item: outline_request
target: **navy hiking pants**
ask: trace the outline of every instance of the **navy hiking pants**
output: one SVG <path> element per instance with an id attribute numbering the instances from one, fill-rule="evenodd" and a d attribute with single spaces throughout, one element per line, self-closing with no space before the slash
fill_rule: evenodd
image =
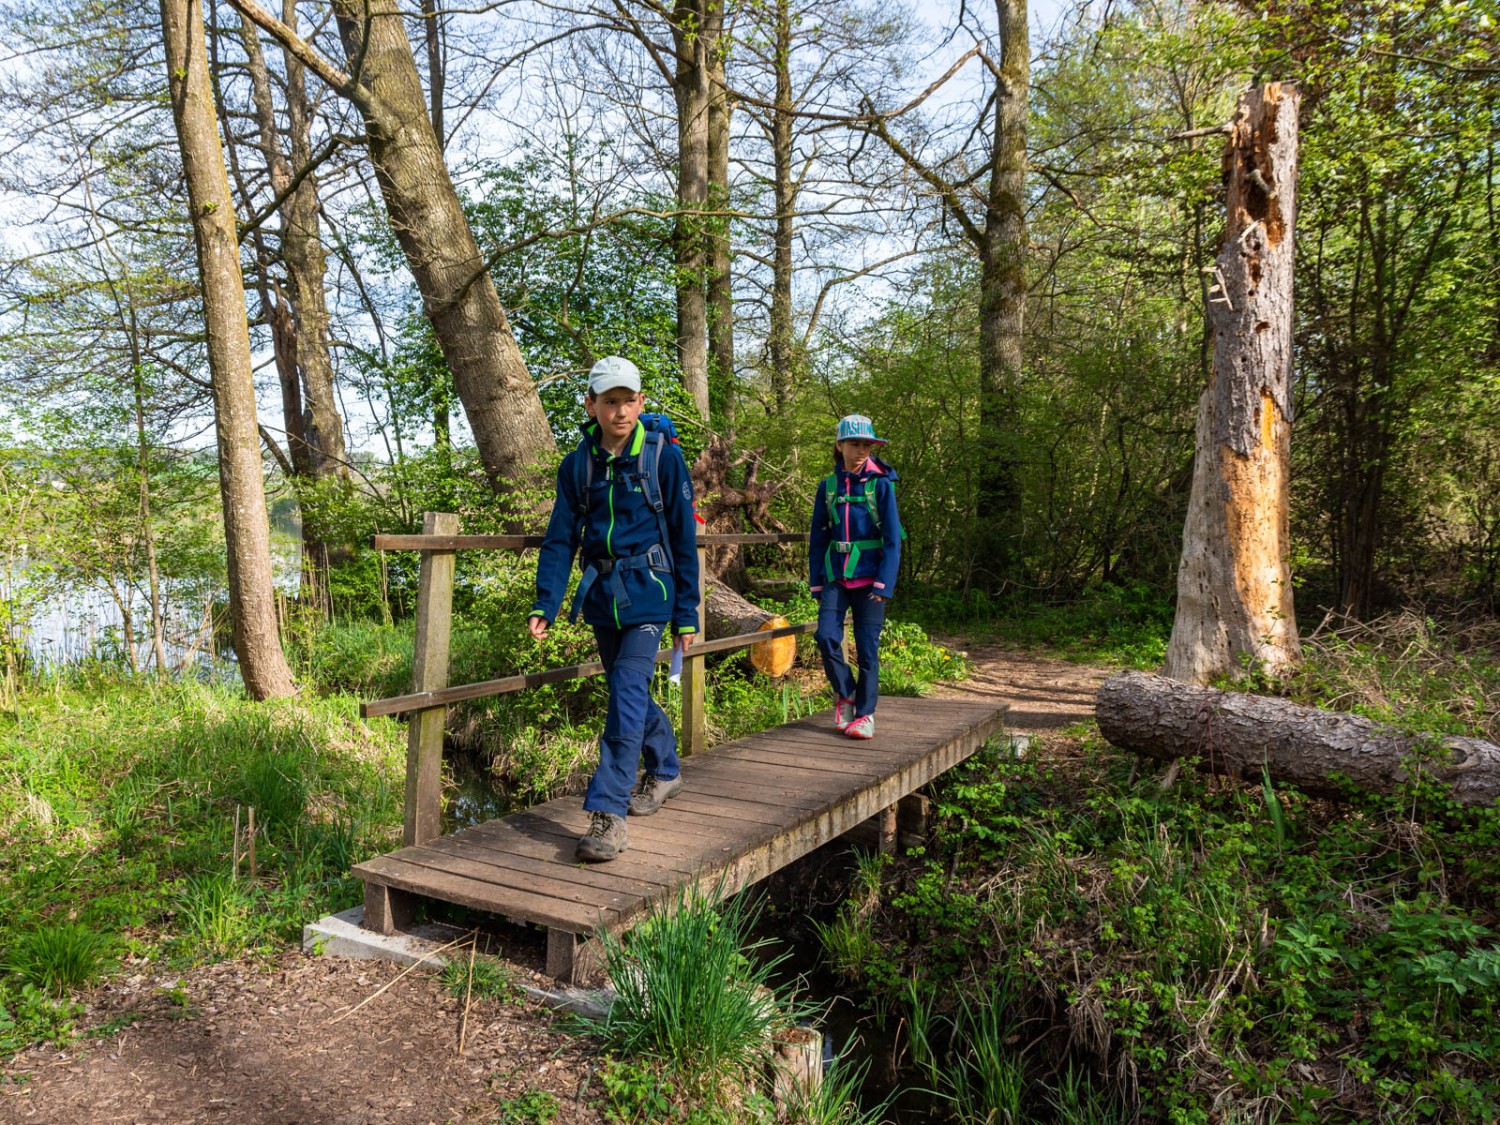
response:
<path id="1" fill-rule="evenodd" d="M 625 816 L 638 765 L 644 756 L 645 770 L 661 780 L 670 780 L 680 773 L 676 737 L 669 719 L 650 694 L 664 624 L 645 624 L 622 628 L 593 626 L 608 689 L 608 708 L 600 746 L 600 761 L 586 792 L 583 809 Z"/>
<path id="2" fill-rule="evenodd" d="M 854 701 L 855 717 L 874 714 L 878 700 L 879 640 L 885 617 L 885 603 L 872 597 L 872 586 L 849 589 L 835 582 L 824 587 L 820 594 L 819 616 L 815 637 L 822 659 L 825 672 L 837 696 Z M 846 613 L 851 614 L 857 654 L 858 680 L 843 655 L 843 639 Z"/>

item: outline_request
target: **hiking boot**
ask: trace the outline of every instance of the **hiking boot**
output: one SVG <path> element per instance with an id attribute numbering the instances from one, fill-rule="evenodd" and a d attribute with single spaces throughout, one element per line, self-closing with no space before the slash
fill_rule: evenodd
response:
<path id="1" fill-rule="evenodd" d="M 873 713 L 852 720 L 843 730 L 847 737 L 858 739 L 870 739 L 874 737 L 875 725 Z"/>
<path id="2" fill-rule="evenodd" d="M 645 816 L 657 812 L 665 801 L 679 792 L 683 786 L 683 780 L 680 774 L 672 779 L 661 779 L 646 771 L 641 777 L 632 791 L 628 806 L 630 815 Z"/>
<path id="3" fill-rule="evenodd" d="M 592 811 L 589 832 L 579 838 L 576 850 L 577 858 L 584 861 L 597 862 L 612 860 L 627 848 L 626 818 L 602 811 Z"/>
<path id="4" fill-rule="evenodd" d="M 834 711 L 834 727 L 840 731 L 845 731 L 854 718 L 854 700 L 836 696 Z"/>

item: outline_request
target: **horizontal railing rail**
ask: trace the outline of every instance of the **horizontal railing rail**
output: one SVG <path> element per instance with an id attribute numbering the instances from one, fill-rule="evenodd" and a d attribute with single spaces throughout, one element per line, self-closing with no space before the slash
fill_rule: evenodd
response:
<path id="1" fill-rule="evenodd" d="M 602 674 L 605 669 L 601 661 L 520 674 L 429 692 L 410 694 L 367 702 L 360 705 L 360 716 L 366 718 L 393 715 L 490 696 L 510 694 L 518 691 Z M 797 624 L 727 637 L 695 642 L 689 650 L 694 657 L 733 651 L 778 638 L 812 633 L 816 628 L 815 621 Z M 672 655 L 672 649 L 662 649 L 656 656 L 657 663 L 668 663 Z"/>
<path id="2" fill-rule="evenodd" d="M 537 535 L 461 534 L 458 515 L 425 512 L 422 534 L 380 534 L 372 543 L 379 550 L 413 550 L 421 552 L 411 694 L 361 703 L 361 717 L 405 714 L 409 720 L 404 835 L 406 845 L 425 843 L 441 834 L 441 756 L 447 705 L 604 673 L 603 664 L 596 662 L 519 674 L 467 685 L 448 686 L 455 552 L 459 550 L 524 550 L 540 548 L 544 537 Z M 684 653 L 682 677 L 681 752 L 688 755 L 706 748 L 707 732 L 704 685 L 705 657 L 815 630 L 815 623 L 803 623 L 711 640 L 697 639 Z M 705 605 L 701 583 L 705 548 L 730 545 L 787 544 L 809 541 L 807 533 L 698 534 L 700 570 L 699 635 L 705 633 Z M 656 658 L 659 663 L 671 660 L 671 650 L 663 650 Z"/>

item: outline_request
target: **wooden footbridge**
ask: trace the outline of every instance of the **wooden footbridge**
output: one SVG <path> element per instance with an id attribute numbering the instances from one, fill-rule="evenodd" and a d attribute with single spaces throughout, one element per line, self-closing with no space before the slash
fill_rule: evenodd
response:
<path id="1" fill-rule="evenodd" d="M 806 624 L 694 644 L 684 662 L 681 739 L 684 789 L 653 816 L 628 818 L 628 851 L 608 864 L 588 865 L 576 861 L 573 848 L 589 822 L 575 795 L 446 835 L 441 834 L 439 796 L 443 720 L 449 703 L 603 672 L 597 662 L 457 687 L 446 686 L 454 550 L 466 548 L 534 549 L 541 537 L 459 535 L 456 516 L 429 513 L 421 536 L 378 536 L 377 548 L 422 550 L 414 693 L 361 706 L 363 716 L 403 713 L 410 715 L 404 848 L 353 867 L 365 884 L 364 926 L 386 934 L 407 928 L 422 898 L 451 902 L 546 927 L 548 973 L 568 982 L 589 976 L 597 963 L 594 937 L 600 929 L 627 930 L 656 903 L 670 900 L 687 885 L 721 896 L 756 882 L 820 846 L 867 824 L 884 850 L 925 820 L 925 800 L 917 790 L 979 749 L 1001 729 L 1007 708 L 992 704 L 885 697 L 880 702 L 875 740 L 850 741 L 834 729 L 828 711 L 708 750 L 703 705 L 704 657 L 815 628 Z M 699 548 L 729 542 L 805 541 L 806 536 L 702 536 Z"/>

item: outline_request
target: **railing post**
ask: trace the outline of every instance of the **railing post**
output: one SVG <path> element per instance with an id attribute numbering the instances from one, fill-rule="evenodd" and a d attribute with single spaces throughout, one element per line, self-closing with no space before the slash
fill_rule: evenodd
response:
<path id="1" fill-rule="evenodd" d="M 707 735 L 705 705 L 705 680 L 706 666 L 705 657 L 692 655 L 694 650 L 689 648 L 683 662 L 681 734 L 679 752 L 684 755 L 691 755 L 707 749 Z M 697 550 L 699 566 L 698 642 L 706 639 L 706 606 L 705 587 L 706 549 L 700 545 Z"/>
<path id="2" fill-rule="evenodd" d="M 413 669 L 413 693 L 439 690 L 447 686 L 451 635 L 451 616 L 456 554 L 451 550 L 423 550 L 420 570 Z M 441 768 L 446 706 L 437 706 L 416 712 L 409 718 L 403 841 L 408 846 L 422 844 L 441 835 Z M 426 512 L 423 519 L 423 535 L 458 535 L 460 523 L 457 514 Z"/>

